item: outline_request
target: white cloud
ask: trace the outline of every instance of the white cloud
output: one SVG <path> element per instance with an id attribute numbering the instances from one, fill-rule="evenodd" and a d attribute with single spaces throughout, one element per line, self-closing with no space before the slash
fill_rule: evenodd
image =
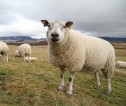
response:
<path id="1" fill-rule="evenodd" d="M 19 15 L 16 15 L 16 17 L 15 21 L 12 22 L 14 23 L 10 23 L 5 25 L 0 25 L 0 33 L 5 35 L 5 33 L 9 33 L 7 34 L 12 33 L 10 34 L 15 33 L 23 35 L 33 36 L 36 37 L 34 36 L 38 37 L 39 35 L 39 37 L 43 34 L 41 33 L 45 33 L 47 29 L 45 28 L 43 28 L 42 24 L 39 20 L 38 22 L 36 21 L 25 18 Z"/>
<path id="2" fill-rule="evenodd" d="M 46 38 L 46 37 L 45 33 L 40 33 L 42 34 L 39 34 L 31 37 L 33 38 L 37 38 L 38 39 L 42 38 Z"/>
<path id="3" fill-rule="evenodd" d="M 83 32 L 89 32 L 86 34 L 89 34 L 95 36 L 113 36 L 117 37 L 121 36 L 122 37 L 126 37 L 126 14 L 125 9 L 126 11 L 126 0 L 52 0 L 54 1 L 48 0 L 0 0 L 0 36 L 8 34 L 14 34 L 16 33 L 20 35 L 20 34 L 24 34 L 32 36 L 40 36 L 42 32 L 43 33 L 45 34 L 46 30 L 42 25 L 39 20 L 44 19 L 46 19 L 50 21 L 55 20 L 59 20 L 66 21 L 70 20 L 74 22 L 73 28 L 77 30 L 81 30 Z"/>

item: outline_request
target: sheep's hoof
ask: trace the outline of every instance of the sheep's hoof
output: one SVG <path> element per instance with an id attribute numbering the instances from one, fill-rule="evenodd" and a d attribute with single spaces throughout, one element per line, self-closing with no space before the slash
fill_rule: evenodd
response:
<path id="1" fill-rule="evenodd" d="M 68 90 L 67 90 L 66 94 L 68 95 L 72 95 L 72 91 Z"/>
<path id="2" fill-rule="evenodd" d="M 61 85 L 58 87 L 58 91 L 64 91 L 65 86 Z"/>
<path id="3" fill-rule="evenodd" d="M 100 90 L 101 88 L 101 86 L 97 86 L 97 89 Z"/>

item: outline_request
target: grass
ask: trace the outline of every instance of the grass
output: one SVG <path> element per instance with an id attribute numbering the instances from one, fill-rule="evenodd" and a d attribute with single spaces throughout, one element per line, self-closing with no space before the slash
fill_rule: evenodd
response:
<path id="1" fill-rule="evenodd" d="M 100 74 L 101 82 L 102 86 L 100 91 L 98 91 L 95 87 L 95 83 L 96 83 L 94 79 L 93 73 L 79 72 L 76 75 L 74 82 L 74 90 L 72 96 L 68 96 L 65 92 L 56 91 L 60 81 L 59 73 L 59 69 L 52 66 L 48 60 L 47 47 L 48 46 L 36 46 L 32 47 L 32 51 L 33 56 L 37 56 L 39 59 L 38 61 L 34 61 L 29 63 L 27 62 L 24 63 L 22 59 L 15 60 L 14 55 L 14 50 L 18 47 L 16 46 L 9 46 L 10 50 L 9 55 L 9 63 L 3 62 L 1 59 L 0 64 L 0 106 L 125 106 L 126 102 L 126 79 L 125 75 L 123 75 L 115 73 L 115 74 L 112 79 L 112 84 L 113 92 L 108 96 L 106 93 L 106 82 L 102 74 Z M 117 59 L 126 60 L 126 56 L 125 51 L 124 49 L 116 49 L 116 51 Z M 66 71 L 66 75 L 65 78 L 66 84 L 65 91 L 66 91 L 68 87 L 68 83 L 69 71 Z"/>

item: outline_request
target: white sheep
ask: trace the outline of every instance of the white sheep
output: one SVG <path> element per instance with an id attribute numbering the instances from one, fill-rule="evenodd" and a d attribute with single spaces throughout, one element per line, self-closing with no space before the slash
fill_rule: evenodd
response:
<path id="1" fill-rule="evenodd" d="M 17 49 L 14 54 L 16 59 L 17 56 L 18 58 L 21 57 Z"/>
<path id="2" fill-rule="evenodd" d="M 25 62 L 25 57 L 28 57 L 29 62 L 30 61 L 29 57 L 31 56 L 31 46 L 29 44 L 25 43 L 23 44 L 21 44 L 15 52 L 15 57 L 22 57 L 24 60 Z"/>
<path id="3" fill-rule="evenodd" d="M 27 61 L 31 60 L 29 61 L 34 61 L 39 59 L 36 57 L 25 57 L 25 60 Z M 18 51 L 17 49 L 15 52 L 15 59 L 16 57 L 20 58 L 21 56 Z"/>
<path id="4" fill-rule="evenodd" d="M 49 58 L 51 62 L 54 66 L 59 67 L 61 72 L 60 74 L 61 78 L 61 82 L 59 87 L 57 88 L 60 90 L 64 90 L 64 85 L 65 87 L 64 80 L 64 76 L 65 68 L 67 68 L 70 70 L 70 74 L 69 81 L 70 81 L 69 86 L 67 92 L 67 94 L 72 94 L 73 86 L 73 82 L 75 74 L 75 72 L 84 70 L 85 69 L 89 71 L 94 71 L 97 83 L 97 87 L 99 88 L 101 86 L 98 73 L 99 70 L 102 70 L 103 74 L 105 77 L 107 81 L 107 92 L 109 95 L 112 90 L 111 87 L 111 78 L 114 72 L 115 68 L 115 53 L 114 49 L 110 43 L 109 42 L 102 39 L 90 36 L 85 35 L 81 33 L 75 31 L 70 28 L 72 26 L 73 22 L 69 21 L 65 23 L 59 21 L 49 22 L 46 20 L 41 20 L 41 22 L 45 25 L 43 26 L 48 26 L 48 30 L 46 35 L 48 40 L 49 50 Z"/>
<path id="5" fill-rule="evenodd" d="M 6 60 L 8 63 L 8 54 L 9 48 L 7 44 L 5 42 L 1 41 L 0 42 L 0 53 L 2 58 L 3 56 L 4 62 Z"/>
<path id="6" fill-rule="evenodd" d="M 126 68 L 126 62 L 122 61 L 117 61 L 116 63 L 116 67 L 119 68 Z"/>

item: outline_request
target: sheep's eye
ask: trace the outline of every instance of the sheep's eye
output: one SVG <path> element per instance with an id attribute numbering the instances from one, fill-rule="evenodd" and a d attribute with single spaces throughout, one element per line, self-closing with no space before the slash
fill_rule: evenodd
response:
<path id="1" fill-rule="evenodd" d="M 63 26 L 63 28 L 66 28 L 66 26 Z"/>
<path id="2" fill-rule="evenodd" d="M 62 30 L 67 27 L 65 26 L 63 26 Z"/>
<path id="3" fill-rule="evenodd" d="M 48 27 L 51 31 L 51 26 L 49 25 L 48 26 Z"/>

